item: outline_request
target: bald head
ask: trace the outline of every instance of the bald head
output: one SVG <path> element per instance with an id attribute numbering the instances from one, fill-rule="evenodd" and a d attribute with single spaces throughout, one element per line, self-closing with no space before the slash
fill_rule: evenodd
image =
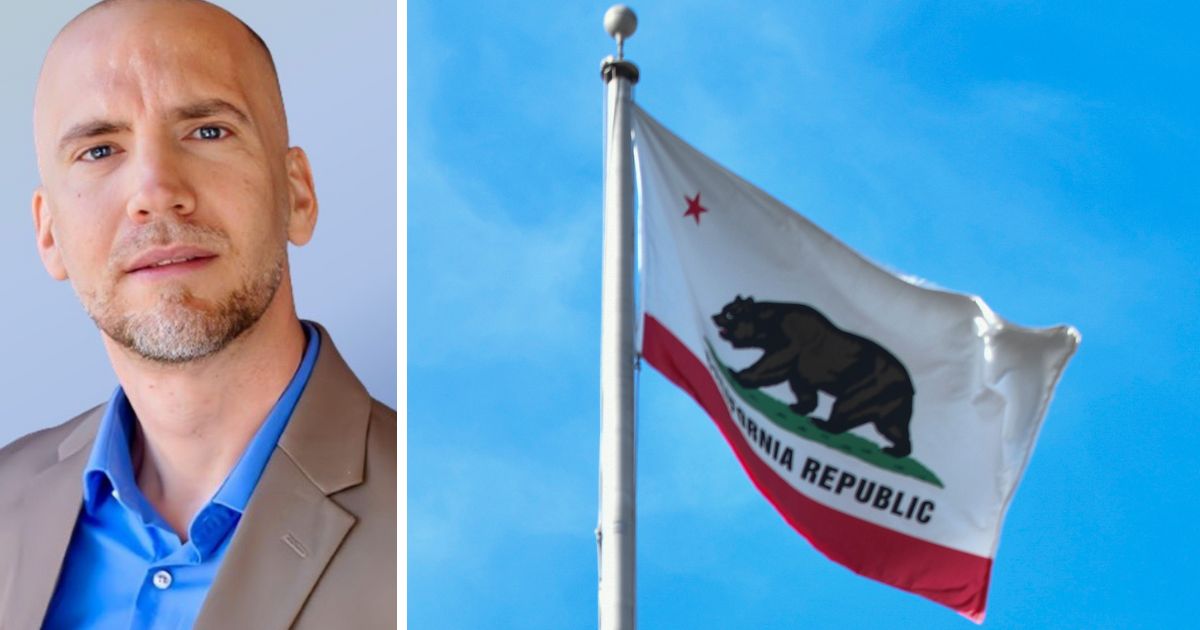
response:
<path id="1" fill-rule="evenodd" d="M 221 8 L 201 0 L 157 0 L 157 1 L 180 2 L 196 2 L 210 6 L 219 11 L 223 11 L 242 25 L 247 32 L 260 47 L 262 52 L 266 57 L 273 70 L 275 69 L 273 58 L 269 48 L 264 40 L 248 25 L 236 16 Z M 66 30 L 71 24 L 90 13 L 108 7 L 125 2 L 136 1 L 148 1 L 146 0 L 101 0 L 86 9 L 69 22 L 62 30 Z"/>
<path id="2" fill-rule="evenodd" d="M 308 159 L 299 147 L 288 147 L 287 123 L 273 63 L 261 39 L 231 13 L 201 0 L 106 0 L 81 13 L 59 32 L 45 57 L 35 96 L 34 130 L 41 184 L 34 192 L 32 206 L 39 253 L 51 277 L 70 280 L 87 311 L 114 346 L 156 362 L 190 361 L 214 354 L 270 312 L 277 318 L 295 317 L 287 271 L 287 243 L 305 244 L 315 225 L 317 206 Z M 142 274 L 150 267 L 172 271 L 165 276 Z"/>
<path id="3" fill-rule="evenodd" d="M 202 74 L 222 88 L 242 94 L 245 108 L 241 113 L 252 119 L 273 149 L 285 150 L 288 142 L 286 116 L 273 59 L 265 43 L 249 26 L 227 11 L 203 0 L 103 0 L 79 14 L 60 31 L 46 54 L 35 95 L 34 127 L 39 166 L 45 176 L 46 161 L 79 116 L 81 97 L 96 98 L 101 109 L 110 108 L 111 101 L 131 94 L 131 86 L 141 93 L 133 97 L 141 102 L 122 104 L 140 107 L 151 105 L 170 83 L 187 83 Z"/>

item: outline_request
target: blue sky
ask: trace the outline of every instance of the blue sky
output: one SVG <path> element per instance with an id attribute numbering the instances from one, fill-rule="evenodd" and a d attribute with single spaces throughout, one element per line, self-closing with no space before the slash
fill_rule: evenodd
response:
<path id="1" fill-rule="evenodd" d="M 635 100 L 673 131 L 869 257 L 891 268 L 982 297 L 1005 319 L 1031 326 L 1071 323 L 1084 341 L 1068 368 L 1006 522 L 992 576 L 987 628 L 1178 627 L 1189 624 L 1196 557 L 1197 420 L 1200 221 L 1200 48 L 1192 42 L 1197 9 L 1117 3 L 996 3 L 645 2 L 633 4 L 641 24 L 625 51 L 643 72 Z M 595 626 L 599 322 L 603 89 L 598 62 L 614 48 L 601 26 L 605 3 L 420 1 L 408 4 L 408 607 L 411 628 L 586 628 Z M 641 373 L 639 433 L 639 620 L 643 628 L 972 627 L 948 609 L 850 573 L 817 553 L 757 494 L 708 417 L 649 367 Z"/>

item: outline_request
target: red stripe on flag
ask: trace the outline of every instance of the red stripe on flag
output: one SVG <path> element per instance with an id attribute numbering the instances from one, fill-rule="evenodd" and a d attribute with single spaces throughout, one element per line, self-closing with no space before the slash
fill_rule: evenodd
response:
<path id="1" fill-rule="evenodd" d="M 980 624 L 983 620 L 992 560 L 919 539 L 848 515 L 810 499 L 781 478 L 753 452 L 734 422 L 710 372 L 698 358 L 655 318 L 648 314 L 644 318 L 643 356 L 662 374 L 693 397 L 712 417 L 752 481 L 787 521 L 817 549 L 831 559 L 862 575 L 922 596 L 951 608 Z"/>

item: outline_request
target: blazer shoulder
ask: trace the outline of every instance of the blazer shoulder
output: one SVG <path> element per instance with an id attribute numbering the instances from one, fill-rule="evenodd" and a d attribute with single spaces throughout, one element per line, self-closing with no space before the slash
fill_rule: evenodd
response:
<path id="1" fill-rule="evenodd" d="M 0 449 L 0 497 L 5 494 L 4 488 L 16 489 L 23 486 L 23 481 L 33 477 L 59 461 L 59 447 L 83 422 L 101 411 L 105 405 L 102 403 L 58 425 L 31 433 L 19 438 Z"/>
<path id="2" fill-rule="evenodd" d="M 370 417 L 368 428 L 366 462 L 369 477 L 391 479 L 394 487 L 397 467 L 397 411 L 372 397 Z"/>
<path id="3" fill-rule="evenodd" d="M 397 412 L 386 404 L 374 398 L 371 398 L 371 406 L 370 417 L 372 425 L 380 423 L 391 426 L 393 437 L 395 433 L 395 426 L 397 422 Z"/>

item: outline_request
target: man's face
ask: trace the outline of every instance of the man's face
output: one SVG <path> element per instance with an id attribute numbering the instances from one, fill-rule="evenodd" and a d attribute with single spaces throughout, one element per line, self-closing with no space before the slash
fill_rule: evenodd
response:
<path id="1" fill-rule="evenodd" d="M 35 133 L 42 184 L 34 196 L 34 213 L 42 259 L 53 277 L 69 278 L 89 314 L 109 337 L 147 358 L 162 362 L 182 362 L 207 356 L 221 349 L 262 317 L 287 277 L 287 240 L 303 244 L 311 234 L 316 210 L 308 164 L 300 149 L 288 149 L 283 109 L 269 61 L 240 22 L 210 6 L 188 2 L 125 2 L 88 13 L 64 30 L 46 58 L 35 107 Z"/>

